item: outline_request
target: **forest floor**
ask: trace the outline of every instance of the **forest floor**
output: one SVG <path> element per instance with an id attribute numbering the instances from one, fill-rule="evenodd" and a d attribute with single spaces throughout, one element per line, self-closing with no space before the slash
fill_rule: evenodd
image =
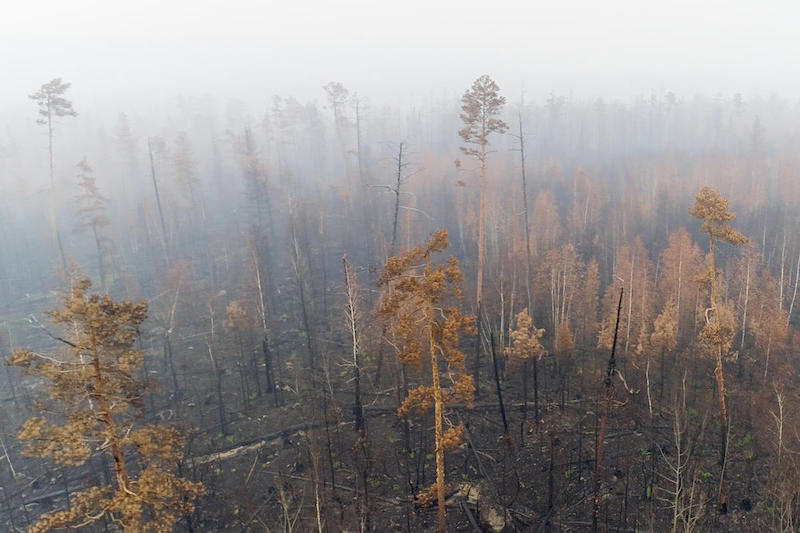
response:
<path id="1" fill-rule="evenodd" d="M 327 408 L 314 411 L 284 394 L 284 405 L 275 408 L 267 397 L 247 415 L 241 414 L 231 422 L 229 437 L 201 435 L 192 458 L 186 458 L 195 478 L 203 481 L 210 490 L 199 503 L 195 519 L 208 531 L 280 531 L 290 522 L 296 531 L 317 530 L 319 523 L 324 531 L 358 531 L 363 490 L 359 470 L 366 463 L 369 522 L 375 531 L 429 531 L 435 529 L 436 507 L 419 507 L 412 498 L 434 480 L 431 416 L 413 418 L 409 426 L 410 455 L 404 460 L 404 429 L 390 394 L 371 397 L 366 410 L 367 460 L 364 464 L 349 412 L 351 395 L 337 395 Z M 600 398 L 600 388 L 576 379 L 561 396 L 554 387 L 544 387 L 536 424 L 532 397 L 526 404 L 508 400 L 522 395 L 511 379 L 504 384 L 510 435 L 505 438 L 497 401 L 487 382 L 473 410 L 460 405 L 448 410 L 449 422 L 465 424 L 465 440 L 458 449 L 447 453 L 448 531 L 591 531 L 599 404 L 586 398 Z M 599 531 L 670 531 L 673 518 L 668 467 L 675 461 L 673 421 L 667 411 L 650 419 L 640 391 L 629 391 L 619 384 L 612 409 L 603 462 Z M 759 504 L 749 498 L 763 459 L 746 434 L 733 439 L 727 473 L 731 502 L 727 515 L 718 515 L 714 508 L 719 482 L 710 413 L 690 412 L 693 444 L 692 491 L 696 531 L 757 531 L 764 525 L 752 510 Z M 595 378 L 600 384 L 599 372 L 586 372 Z"/>
<path id="2" fill-rule="evenodd" d="M 418 506 L 413 497 L 434 482 L 432 416 L 414 414 L 408 419 L 407 455 L 405 422 L 396 415 L 397 399 L 391 384 L 368 385 L 364 394 L 366 433 L 362 442 L 352 426 L 352 393 L 342 386 L 333 393 L 306 388 L 296 378 L 292 384 L 283 380 L 280 392 L 251 396 L 247 406 L 229 385 L 224 397 L 227 432 L 222 433 L 213 387 L 188 382 L 184 389 L 197 388 L 196 403 L 180 404 L 164 390 L 151 402 L 147 418 L 175 424 L 187 435 L 187 454 L 179 466 L 181 474 L 204 483 L 207 493 L 196 502 L 196 513 L 179 527 L 184 531 L 359 531 L 362 521 L 374 531 L 423 532 L 435 529 L 436 508 Z M 485 373 L 474 409 L 453 405 L 445 414 L 450 424 L 464 423 L 466 437 L 458 449 L 446 453 L 448 531 L 591 531 L 595 475 L 595 445 L 598 433 L 604 353 L 583 353 L 565 367 L 545 358 L 539 366 L 539 418 L 531 389 L 525 397 L 515 368 L 502 384 L 509 428 L 505 437 L 491 374 Z M 637 388 L 644 382 L 641 369 L 631 365 L 623 373 L 636 390 L 616 378 L 601 475 L 599 531 L 671 531 L 674 517 L 670 466 L 676 461 L 674 400 L 660 397 L 658 383 L 653 383 L 651 418 L 646 391 Z M 687 405 L 702 406 L 706 410 L 686 409 L 682 441 L 691 447 L 690 475 L 683 484 L 684 510 L 694 521 L 694 531 L 763 531 L 773 505 L 752 487 L 768 486 L 769 436 L 750 433 L 749 411 L 734 412 L 727 469 L 730 504 L 726 516 L 715 511 L 719 482 L 713 382 L 702 370 L 687 382 Z M 69 472 L 41 464 L 18 467 L 17 478 L 2 469 L 2 529 L 19 532 L 40 513 L 67 505 L 66 493 L 79 490 L 108 476 L 107 465 L 94 459 L 83 468 Z M 731 379 L 728 393 L 732 406 L 748 402 L 746 371 L 741 379 Z M 34 385 L 29 383 L 20 396 L 23 403 Z M 87 530 L 104 531 L 103 524 Z M 677 390 L 674 384 L 667 383 L 666 390 Z"/>

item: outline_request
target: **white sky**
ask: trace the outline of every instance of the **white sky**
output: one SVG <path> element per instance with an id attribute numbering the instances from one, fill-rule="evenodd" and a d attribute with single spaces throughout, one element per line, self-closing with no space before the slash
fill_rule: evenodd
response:
<path id="1" fill-rule="evenodd" d="M 800 14 L 799 2 L 715 0 L 674 1 L 566 0 L 540 1 L 474 0 L 328 0 L 254 1 L 236 0 L 4 0 L 0 13 L 0 117 L 34 107 L 25 97 L 54 76 L 73 83 L 71 95 L 79 111 L 91 105 L 119 112 L 163 102 L 177 95 L 237 98 L 264 106 L 274 93 L 323 100 L 322 84 L 334 80 L 378 102 L 461 93 L 481 73 L 491 74 L 511 99 L 523 88 L 531 101 L 551 93 L 627 98 L 666 89 L 688 98 L 697 92 L 754 95 L 775 92 L 794 101 L 800 92 Z"/>

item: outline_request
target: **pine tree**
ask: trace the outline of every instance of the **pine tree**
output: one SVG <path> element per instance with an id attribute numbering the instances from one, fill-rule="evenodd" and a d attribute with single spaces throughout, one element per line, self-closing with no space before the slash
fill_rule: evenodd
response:
<path id="1" fill-rule="evenodd" d="M 546 330 L 535 328 L 527 308 L 516 315 L 516 329 L 510 332 L 510 341 L 504 352 L 512 361 L 521 361 L 525 365 L 521 376 L 523 387 L 522 419 L 520 441 L 523 442 L 527 413 L 527 362 L 532 359 L 534 364 L 547 354 L 540 341 Z M 534 410 L 535 424 L 539 423 L 538 380 L 538 372 L 534 371 Z"/>
<path id="2" fill-rule="evenodd" d="M 721 304 L 718 300 L 717 278 L 718 274 L 715 264 L 715 243 L 720 241 L 738 245 L 744 244 L 749 240 L 728 225 L 737 215 L 728 211 L 728 200 L 720 195 L 718 191 L 710 187 L 703 187 L 696 197 L 694 206 L 688 210 L 691 215 L 703 221 L 701 230 L 709 235 L 709 243 L 708 266 L 700 281 L 708 286 L 709 296 L 709 305 L 705 313 L 706 323 L 701 333 L 701 341 L 714 353 L 716 361 L 715 374 L 718 397 L 720 424 L 720 440 L 719 463 L 722 469 L 719 496 L 719 511 L 723 514 L 727 512 L 727 485 L 725 479 L 728 425 L 723 366 L 723 355 L 730 349 L 735 331 L 735 321 L 729 306 Z"/>
<path id="3" fill-rule="evenodd" d="M 113 245 L 111 241 L 105 233 L 105 229 L 109 226 L 110 221 L 106 214 L 109 200 L 101 194 L 97 186 L 93 171 L 85 156 L 77 166 L 80 191 L 76 198 L 78 209 L 79 224 L 78 229 L 82 231 L 91 231 L 96 247 L 100 281 L 102 290 L 105 291 L 107 282 L 106 275 L 106 258 Z"/>
<path id="4" fill-rule="evenodd" d="M 60 78 L 56 78 L 47 83 L 43 84 L 36 93 L 29 95 L 29 98 L 35 101 L 39 108 L 39 114 L 42 118 L 37 119 L 38 124 L 47 126 L 48 132 L 49 174 L 50 181 L 49 198 L 49 203 L 51 234 L 54 243 L 61 257 L 62 267 L 66 273 L 67 266 L 62 243 L 57 227 L 55 199 L 56 195 L 55 189 L 54 146 L 53 142 L 54 130 L 54 120 L 61 117 L 72 116 L 77 116 L 70 101 L 63 96 L 70 87 L 71 83 L 63 83 Z"/>
<path id="5" fill-rule="evenodd" d="M 169 533 L 177 520 L 193 511 L 192 501 L 204 491 L 202 485 L 173 475 L 172 467 L 181 457 L 182 440 L 175 429 L 139 424 L 143 394 L 148 384 L 136 378 L 143 361 L 143 353 L 133 348 L 139 329 L 146 317 L 147 305 L 143 302 L 114 302 L 106 295 L 89 295 L 90 281 L 84 278 L 76 283 L 65 300 L 63 308 L 48 313 L 53 323 L 68 326 L 65 331 L 75 332 L 58 338 L 68 347 L 63 354 L 46 355 L 23 349 L 15 350 L 8 362 L 48 382 L 49 401 L 37 403 L 38 408 L 49 415 L 31 418 L 24 423 L 17 438 L 28 443 L 23 453 L 31 457 L 48 458 L 63 466 L 81 466 L 94 455 L 107 454 L 113 461 L 115 477 L 110 484 L 95 486 L 73 496 L 69 509 L 44 514 L 29 529 L 29 533 L 45 532 L 60 528 L 85 526 L 106 517 L 125 533 L 144 532 Z"/>
<path id="6" fill-rule="evenodd" d="M 462 97 L 462 112 L 459 116 L 466 126 L 458 132 L 461 137 L 468 146 L 460 147 L 463 153 L 480 161 L 480 183 L 478 255 L 476 299 L 477 325 L 477 344 L 474 374 L 475 386 L 479 387 L 480 352 L 482 343 L 481 334 L 481 318 L 482 308 L 485 232 L 486 195 L 487 187 L 487 159 L 489 136 L 493 133 L 504 134 L 508 128 L 507 124 L 496 117 L 501 111 L 506 102 L 505 98 L 499 95 L 499 86 L 486 74 L 475 80 L 472 86 Z"/>
<path id="7" fill-rule="evenodd" d="M 379 307 L 379 314 L 391 324 L 399 359 L 405 365 L 421 368 L 426 354 L 430 365 L 430 385 L 421 385 L 410 391 L 398 410 L 398 415 L 407 417 L 413 409 L 423 413 L 434 407 L 436 482 L 418 497 L 421 504 L 429 504 L 436 498 L 438 509 L 438 530 L 442 533 L 446 531 L 445 503 L 444 452 L 457 446 L 461 441 L 464 429 L 462 424 L 444 429 L 446 403 L 461 401 L 472 407 L 474 388 L 472 378 L 466 374 L 464 354 L 458 349 L 459 332 L 474 333 L 474 317 L 462 315 L 456 306 L 447 305 L 447 300 L 460 299 L 462 276 L 456 258 L 450 257 L 444 265 L 434 263 L 432 255 L 447 248 L 447 231 L 443 229 L 434 233 L 425 246 L 416 247 L 402 255 L 389 258 L 378 284 L 386 289 Z M 445 388 L 440 381 L 440 357 L 444 360 L 451 387 Z"/>

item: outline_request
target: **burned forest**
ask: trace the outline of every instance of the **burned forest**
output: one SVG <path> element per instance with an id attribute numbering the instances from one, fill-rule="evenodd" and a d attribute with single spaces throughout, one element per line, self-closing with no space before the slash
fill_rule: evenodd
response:
<path id="1" fill-rule="evenodd" d="M 275 95 L 267 82 L 244 94 L 172 90 L 144 105 L 109 93 L 73 68 L 55 69 L 24 90 L 0 92 L 8 108 L 0 146 L 0 531 L 173 532 L 607 532 L 800 531 L 800 186 L 800 107 L 790 94 L 656 89 L 624 97 L 550 90 L 546 78 L 522 88 L 503 66 L 495 73 L 477 58 L 468 75 L 442 85 L 436 75 L 406 80 L 410 96 L 396 97 L 350 75 L 317 77 L 302 90 Z M 231 58 L 232 79 L 242 65 Z"/>

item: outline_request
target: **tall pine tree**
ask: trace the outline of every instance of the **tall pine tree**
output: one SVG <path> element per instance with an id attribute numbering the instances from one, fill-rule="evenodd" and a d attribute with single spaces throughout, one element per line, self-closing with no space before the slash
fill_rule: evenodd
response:
<path id="1" fill-rule="evenodd" d="M 204 491 L 202 485 L 176 476 L 171 470 L 182 455 L 182 441 L 177 431 L 171 428 L 140 424 L 140 413 L 147 384 L 136 377 L 143 362 L 143 354 L 134 348 L 135 339 L 147 313 L 145 302 L 114 302 L 106 295 L 89 294 L 90 280 L 84 279 L 75 283 L 61 309 L 47 312 L 54 324 L 67 326 L 59 339 L 66 347 L 63 353 L 47 355 L 24 349 L 14 351 L 9 363 L 48 381 L 49 398 L 36 404 L 44 415 L 27 419 L 17 437 L 28 444 L 23 453 L 31 457 L 48 458 L 61 465 L 79 467 L 95 455 L 104 454 L 112 460 L 114 476 L 109 484 L 95 486 L 74 495 L 68 509 L 44 514 L 29 529 L 29 533 L 39 533 L 61 528 L 77 528 L 105 518 L 126 533 L 142 532 L 169 533 L 177 520 L 193 511 L 192 501 Z"/>

